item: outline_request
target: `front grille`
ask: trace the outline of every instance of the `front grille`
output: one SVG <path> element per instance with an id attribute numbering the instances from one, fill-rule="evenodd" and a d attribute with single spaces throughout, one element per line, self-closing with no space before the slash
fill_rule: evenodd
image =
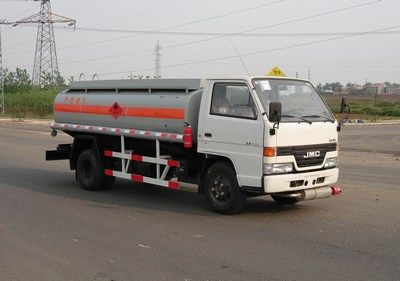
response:
<path id="1" fill-rule="evenodd" d="M 277 147 L 277 156 L 284 156 L 293 155 L 296 160 L 297 166 L 301 168 L 314 166 L 318 166 L 322 164 L 325 158 L 326 153 L 330 151 L 336 151 L 336 143 L 330 143 L 328 144 L 308 145 L 304 146 L 282 147 Z M 317 150 L 319 153 L 316 155 Z"/>

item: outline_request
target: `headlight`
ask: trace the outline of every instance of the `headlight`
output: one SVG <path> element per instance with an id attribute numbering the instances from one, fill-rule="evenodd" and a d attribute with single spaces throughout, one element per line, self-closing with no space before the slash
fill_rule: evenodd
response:
<path id="1" fill-rule="evenodd" d="M 277 163 L 273 164 L 264 164 L 263 169 L 263 173 L 267 175 L 272 174 L 280 174 L 289 173 L 293 172 L 293 163 Z"/>
<path id="2" fill-rule="evenodd" d="M 327 168 L 333 168 L 337 166 L 338 162 L 338 161 L 337 157 L 332 157 L 334 158 L 328 158 L 326 159 L 324 167 Z"/>

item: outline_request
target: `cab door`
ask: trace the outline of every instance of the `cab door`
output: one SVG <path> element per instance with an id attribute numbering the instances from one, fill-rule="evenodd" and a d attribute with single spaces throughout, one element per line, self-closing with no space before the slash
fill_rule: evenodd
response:
<path id="1" fill-rule="evenodd" d="M 232 162 L 237 172 L 239 184 L 242 186 L 260 187 L 262 176 L 263 152 L 264 122 L 261 115 L 255 104 L 253 95 L 245 81 L 239 80 L 234 81 L 219 81 L 209 82 L 205 90 L 206 94 L 203 95 L 202 106 L 202 117 L 199 124 L 198 147 L 198 151 L 207 154 L 223 156 L 229 158 Z"/>

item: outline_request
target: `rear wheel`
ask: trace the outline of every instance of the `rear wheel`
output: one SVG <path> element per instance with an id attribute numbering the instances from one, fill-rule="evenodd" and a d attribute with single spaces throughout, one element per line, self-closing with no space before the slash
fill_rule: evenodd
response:
<path id="1" fill-rule="evenodd" d="M 211 208 L 216 212 L 226 214 L 232 214 L 239 213 L 245 205 L 246 199 L 247 197 L 245 192 L 241 190 L 236 178 L 236 174 L 230 165 L 224 162 L 217 162 L 209 167 L 205 174 L 204 189 L 206 199 Z"/>
<path id="2" fill-rule="evenodd" d="M 286 197 L 278 196 L 271 195 L 271 196 L 275 202 L 279 205 L 294 205 L 299 202 L 299 199 L 295 198 L 290 198 Z"/>
<path id="3" fill-rule="evenodd" d="M 93 191 L 97 191 L 112 186 L 116 178 L 107 176 L 104 173 L 104 165 L 96 152 L 92 149 L 86 149 L 80 153 L 77 162 L 77 166 L 76 170 L 77 174 L 77 178 L 79 182 L 81 187 L 86 190 Z"/>

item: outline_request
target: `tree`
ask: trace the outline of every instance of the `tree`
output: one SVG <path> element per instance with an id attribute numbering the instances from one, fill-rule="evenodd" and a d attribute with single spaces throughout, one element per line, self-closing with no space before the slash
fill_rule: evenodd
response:
<path id="1" fill-rule="evenodd" d="M 31 80 L 29 75 L 26 69 L 23 69 L 17 68 L 15 72 L 13 72 L 7 69 L 5 71 L 5 77 L 4 82 L 5 90 L 8 92 L 14 92 L 18 91 L 22 89 L 25 90 L 31 87 Z"/>
<path id="2" fill-rule="evenodd" d="M 330 83 L 325 83 L 324 87 L 323 85 L 322 87 L 323 91 L 327 93 L 331 93 L 332 92 L 332 88 Z"/>
<path id="3" fill-rule="evenodd" d="M 337 93 L 338 91 L 341 95 L 343 89 L 343 85 L 339 82 L 335 82 L 331 84 L 332 90 Z"/>
<path id="4" fill-rule="evenodd" d="M 51 88 L 65 86 L 65 80 L 58 71 L 54 77 L 51 73 L 47 73 L 43 72 L 42 75 L 42 85 L 40 85 L 41 87 L 46 88 Z"/>
<path id="5" fill-rule="evenodd" d="M 321 83 L 319 83 L 316 87 L 317 92 L 319 93 L 323 93 L 323 87 Z"/>
<path id="6" fill-rule="evenodd" d="M 11 93 L 21 92 L 25 92 L 32 89 L 32 82 L 27 70 L 25 69 L 16 68 L 14 72 L 7 69 L 5 70 L 4 83 L 5 87 L 5 91 Z M 58 71 L 55 76 L 54 76 L 49 73 L 42 73 L 43 83 L 39 87 L 46 88 L 56 88 L 65 86 L 65 80 Z"/>
<path id="7" fill-rule="evenodd" d="M 26 69 L 21 69 L 17 68 L 16 71 L 16 85 L 20 87 L 26 87 L 31 85 L 31 80 L 29 75 Z"/>

